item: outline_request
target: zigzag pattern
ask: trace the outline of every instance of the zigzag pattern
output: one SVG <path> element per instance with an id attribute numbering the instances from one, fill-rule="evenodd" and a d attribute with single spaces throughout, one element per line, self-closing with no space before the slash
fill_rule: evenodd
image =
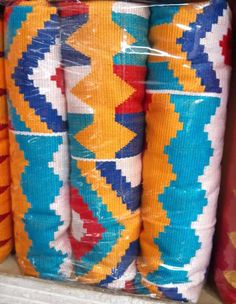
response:
<path id="1" fill-rule="evenodd" d="M 139 208 L 141 188 L 141 155 L 143 144 L 144 122 L 143 105 L 146 55 L 138 49 L 147 45 L 148 15 L 148 9 L 136 4 L 105 1 L 90 1 L 82 4 L 73 5 L 73 9 L 63 7 L 61 15 L 61 21 L 63 32 L 62 58 L 65 65 L 66 92 L 68 103 L 68 113 L 70 148 L 72 156 L 71 169 L 71 202 L 73 213 L 71 233 L 71 240 L 76 266 L 75 270 L 79 280 L 86 283 L 98 284 L 103 287 L 123 289 L 135 276 L 136 270 L 135 262 L 138 252 L 138 241 L 140 223 Z M 103 12 L 102 17 L 97 14 L 98 10 Z M 124 42 L 124 29 L 126 30 Z"/>
<path id="2" fill-rule="evenodd" d="M 227 59 L 230 47 L 227 43 L 230 32 L 230 11 L 225 0 L 216 0 L 203 5 L 198 4 L 154 7 L 151 10 L 151 24 L 150 37 L 153 51 L 149 58 L 148 66 L 149 70 L 147 85 L 147 112 L 146 116 L 147 126 L 147 148 L 144 154 L 142 214 L 144 224 L 140 239 L 142 252 L 138 267 L 142 276 L 141 283 L 146 282 L 150 294 L 152 289 L 158 288 L 159 292 L 172 299 L 180 301 L 197 301 L 209 262 L 215 221 L 215 214 L 220 182 L 220 164 L 222 155 L 224 126 L 230 71 Z M 168 32 L 168 39 L 166 42 L 166 32 Z M 159 50 L 164 56 L 159 56 Z"/>
<path id="3" fill-rule="evenodd" d="M 68 146 L 66 128 L 66 107 L 62 74 L 60 64 L 59 31 L 59 21 L 56 8 L 46 7 L 47 1 L 35 1 L 27 2 L 23 1 L 18 5 L 7 8 L 5 18 L 7 26 L 6 31 L 8 38 L 8 42 L 6 46 L 6 76 L 9 93 L 8 99 L 11 122 L 10 142 L 11 146 L 12 194 L 14 216 L 16 249 L 19 265 L 26 274 L 45 278 L 62 279 L 70 276 L 72 271 L 71 252 L 67 230 L 70 223 L 69 193 L 68 180 L 69 169 Z"/>
<path id="4" fill-rule="evenodd" d="M 151 56 L 148 64 L 150 71 L 150 81 L 148 85 L 149 89 L 177 90 L 202 93 L 203 92 L 222 93 L 223 84 L 220 81 L 216 64 L 219 47 L 217 44 L 215 48 L 209 47 L 214 42 L 218 44 L 218 39 L 211 40 L 208 36 L 211 32 L 215 38 L 216 30 L 214 30 L 214 25 L 219 24 L 221 30 L 225 28 L 221 22 L 221 18 L 228 9 L 226 0 L 213 0 L 210 5 L 201 5 L 197 4 L 183 6 L 179 5 L 169 7 L 165 6 L 161 6 L 152 12 L 150 36 L 150 40 L 154 45 L 158 43 L 158 47 L 156 53 Z M 160 39 L 157 37 L 165 37 L 168 31 L 168 39 Z M 177 28 L 176 24 L 182 24 L 183 26 Z M 183 65 L 186 69 L 184 74 L 182 70 Z M 228 10 L 226 18 L 230 14 Z"/>
<path id="5" fill-rule="evenodd" d="M 50 8 L 40 9 L 40 6 L 33 9 L 33 6 L 16 6 L 12 8 L 11 15 L 7 17 L 8 25 L 6 34 L 11 44 L 6 46 L 6 50 L 7 60 L 6 58 L 7 71 L 6 76 L 9 89 L 9 98 L 11 102 L 10 110 L 13 112 L 12 119 L 12 127 L 19 131 L 28 131 L 46 133 L 61 132 L 65 131 L 65 115 L 61 114 L 66 110 L 62 108 L 60 113 L 58 104 L 63 107 L 63 100 L 55 98 L 57 103 L 55 104 L 52 96 L 48 96 L 42 86 L 42 77 L 40 74 L 40 62 L 51 60 L 45 56 L 51 52 L 51 56 L 55 55 L 57 46 L 59 21 L 56 13 L 56 9 Z M 41 17 L 37 18 L 39 10 Z M 32 23 L 30 30 L 28 24 Z M 42 49 L 42 43 L 45 48 Z M 53 85 L 53 81 L 49 82 Z M 55 86 L 56 89 L 60 89 Z"/>
<path id="6" fill-rule="evenodd" d="M 12 237 L 12 220 L 11 211 L 10 188 L 10 177 L 9 154 L 8 124 L 6 97 L 4 70 L 4 62 L 3 53 L 4 49 L 3 42 L 3 21 L 2 14 L 0 11 L 0 262 L 4 260 L 11 251 L 13 246 Z"/>

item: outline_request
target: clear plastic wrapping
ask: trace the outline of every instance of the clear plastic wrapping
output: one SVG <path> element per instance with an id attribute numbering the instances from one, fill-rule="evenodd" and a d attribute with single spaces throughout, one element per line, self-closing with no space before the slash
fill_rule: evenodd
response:
<path id="1" fill-rule="evenodd" d="M 159 298 L 166 297 L 173 300 L 197 302 L 210 259 L 221 173 L 221 163 L 230 73 L 231 41 L 231 13 L 227 0 L 216 0 L 198 3 L 181 3 L 177 1 L 136 2 L 124 1 L 60 1 L 31 0 L 27 1 L 6 1 L 4 15 L 5 67 L 1 72 L 6 81 L 9 121 L 9 137 L 11 177 L 11 196 L 14 227 L 16 257 L 23 274 L 54 280 L 74 280 L 87 284 Z"/>

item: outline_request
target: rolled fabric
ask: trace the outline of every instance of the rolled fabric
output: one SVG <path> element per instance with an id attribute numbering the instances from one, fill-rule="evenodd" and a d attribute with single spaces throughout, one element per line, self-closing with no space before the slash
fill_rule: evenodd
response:
<path id="1" fill-rule="evenodd" d="M 5 84 L 4 65 L 4 52 L 3 25 L 3 17 L 2 8 L 0 8 L 0 262 L 2 262 L 8 255 L 11 251 L 13 246 L 12 233 L 13 235 L 12 226 L 11 199 L 10 198 L 10 176 L 9 153 L 8 123 L 8 118 L 6 96 Z"/>
<path id="2" fill-rule="evenodd" d="M 215 257 L 215 265 L 214 275 L 216 284 L 220 295 L 224 303 L 228 304 L 232 304 L 236 303 L 236 119 L 235 121 L 236 113 L 236 89 L 235 84 L 236 80 L 235 65 L 235 57 L 233 57 L 234 62 L 233 67 L 233 71 L 228 111 L 228 122 L 226 132 L 226 142 L 224 154 L 221 193 L 219 202 L 218 219 L 218 226 L 216 238 Z M 234 19 L 234 49 L 235 47 L 235 29 L 236 31 L 235 23 L 236 19 Z M 236 17 L 236 7 L 234 3 L 233 7 L 234 9 L 234 17 Z"/>
<path id="3" fill-rule="evenodd" d="M 88 1 L 83 3 L 71 3 L 71 7 L 61 3 L 62 55 L 65 71 L 66 94 L 68 105 L 68 116 L 71 159 L 71 197 L 72 215 L 71 238 L 72 249 L 75 262 L 75 271 L 79 281 L 84 283 L 97 284 L 104 287 L 123 289 L 136 275 L 136 260 L 138 252 L 138 240 L 140 229 L 140 212 L 139 207 L 141 196 L 141 155 L 143 147 L 144 119 L 143 104 L 145 91 L 144 86 L 146 71 L 146 55 L 149 9 L 139 4 L 109 1 Z"/>
<path id="4" fill-rule="evenodd" d="M 147 147 L 144 153 L 143 166 L 143 186 L 142 209 L 143 228 L 140 239 L 141 249 L 141 256 L 138 266 L 141 276 L 140 280 L 146 291 L 157 295 L 161 292 L 165 296 L 175 300 L 197 302 L 203 281 L 205 277 L 210 258 L 215 222 L 215 216 L 220 183 L 220 166 L 222 155 L 225 118 L 230 70 L 230 35 L 231 13 L 226 0 L 213 0 L 206 3 L 178 5 L 153 6 L 151 10 L 150 25 L 150 41 L 152 50 L 148 62 L 146 133 Z"/>
<path id="5" fill-rule="evenodd" d="M 11 189 L 15 231 L 15 243 L 17 259 L 21 268 L 25 274 L 44 278 L 61 279 L 70 277 L 72 269 L 71 256 L 71 248 L 67 232 L 70 222 L 69 187 L 68 179 L 69 165 L 68 146 L 66 120 L 66 104 L 64 94 L 62 72 L 61 68 L 59 19 L 56 8 L 47 6 L 47 1 L 40 1 L 22 1 L 16 5 L 7 7 L 5 12 L 6 34 L 6 77 L 7 83 L 9 112 L 11 121 L 10 140 L 10 149 L 12 184 Z"/>

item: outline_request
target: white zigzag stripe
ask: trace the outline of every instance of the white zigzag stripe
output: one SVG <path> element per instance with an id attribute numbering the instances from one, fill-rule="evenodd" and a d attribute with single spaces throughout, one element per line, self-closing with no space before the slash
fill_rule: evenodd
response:
<path id="1" fill-rule="evenodd" d="M 41 95 L 45 95 L 47 102 L 51 104 L 53 109 L 57 110 L 58 115 L 62 116 L 63 120 L 66 120 L 66 105 L 65 100 L 60 88 L 57 87 L 56 81 L 52 81 L 50 77 L 56 74 L 56 69 L 60 67 L 60 62 L 61 58 L 60 53 L 60 47 L 59 40 L 57 40 L 55 45 L 50 46 L 50 52 L 46 53 L 43 60 L 39 60 L 38 67 L 33 69 L 33 74 L 29 75 L 29 79 L 34 81 L 34 86 L 38 88 Z"/>
<path id="2" fill-rule="evenodd" d="M 63 225 L 59 226 L 57 231 L 54 236 L 54 241 L 50 242 L 50 246 L 55 248 L 58 251 L 60 251 L 68 256 L 65 258 L 60 268 L 61 273 L 69 278 L 72 272 L 71 251 L 71 247 L 67 233 L 68 228 L 70 224 L 71 215 L 70 215 L 69 192 L 69 185 L 68 181 L 69 171 L 68 144 L 66 134 L 63 138 L 63 143 L 59 146 L 58 152 L 54 153 L 53 162 L 49 163 L 49 167 L 54 170 L 54 174 L 58 175 L 63 184 L 60 190 L 60 194 L 56 197 L 54 203 L 50 205 L 50 209 L 55 211 L 55 212 L 60 218 Z"/>

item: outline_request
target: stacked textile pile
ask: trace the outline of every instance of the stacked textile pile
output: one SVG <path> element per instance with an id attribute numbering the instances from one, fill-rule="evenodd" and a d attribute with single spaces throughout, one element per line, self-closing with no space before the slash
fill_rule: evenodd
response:
<path id="1" fill-rule="evenodd" d="M 67 136 L 66 129 L 66 106 L 61 78 L 59 38 L 59 21 L 56 8 L 47 6 L 47 1 L 22 1 L 17 5 L 8 7 L 5 12 L 6 34 L 5 54 L 6 58 L 6 75 L 8 94 L 9 111 L 11 122 L 10 141 L 12 187 L 12 201 L 14 217 L 16 254 L 21 268 L 25 274 L 47 278 L 62 279 L 70 276 L 72 268 L 70 257 L 71 253 L 67 231 L 70 220 L 68 173 L 69 169 Z"/>
<path id="2" fill-rule="evenodd" d="M 205 276 L 210 257 L 215 221 L 215 214 L 220 182 L 220 165 L 222 154 L 225 117 L 230 70 L 229 61 L 229 42 L 231 14 L 226 0 L 213 0 L 209 3 L 182 5 L 167 5 L 152 7 L 150 21 L 150 39 L 152 50 L 148 64 L 146 132 L 147 136 L 147 148 L 144 154 L 143 167 L 143 190 L 142 209 L 143 229 L 140 239 L 142 254 L 139 263 L 139 270 L 141 274 L 141 281 L 147 293 L 159 293 L 176 300 L 196 302 Z"/>
<path id="3" fill-rule="evenodd" d="M 140 229 L 140 213 L 139 208 L 141 193 L 141 155 L 143 144 L 144 122 L 143 102 L 144 96 L 144 84 L 146 72 L 146 56 L 149 9 L 138 4 L 107 1 L 89 1 L 82 4 L 75 3 L 68 7 L 61 5 L 62 49 L 62 57 L 65 68 L 66 95 L 68 104 L 68 114 L 71 160 L 71 198 L 72 216 L 71 239 L 72 248 L 75 261 L 75 272 L 81 282 L 97 284 L 111 288 L 125 288 L 126 284 L 134 278 L 136 273 L 136 259 L 138 252 L 138 240 Z M 141 47 L 145 52 L 139 52 Z"/>
<path id="4" fill-rule="evenodd" d="M 9 154 L 8 124 L 8 119 L 7 108 L 5 84 L 4 68 L 4 64 L 3 29 L 3 20 L 2 11 L 0 11 L 0 262 L 4 260 L 11 251 L 13 246 L 12 235 L 12 220 L 11 211 L 10 188 L 10 177 Z"/>

